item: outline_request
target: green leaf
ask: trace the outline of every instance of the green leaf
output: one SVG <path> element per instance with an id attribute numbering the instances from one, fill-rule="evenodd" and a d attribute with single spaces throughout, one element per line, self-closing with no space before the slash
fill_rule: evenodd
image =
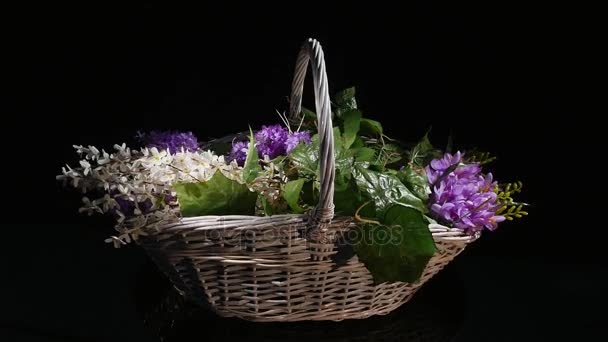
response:
<path id="1" fill-rule="evenodd" d="M 387 209 L 382 221 L 384 225 L 366 225 L 362 227 L 362 233 L 353 246 L 359 258 L 371 272 L 376 283 L 399 281 L 411 283 L 418 281 L 430 259 L 436 251 L 432 235 L 428 229 L 428 225 L 423 215 L 417 210 L 400 205 L 393 205 Z"/>
<path id="2" fill-rule="evenodd" d="M 356 91 L 354 86 L 340 91 L 335 95 L 335 100 L 336 104 L 340 105 L 344 105 L 349 103 L 354 99 Z M 356 105 L 355 107 L 352 108 L 356 108 Z"/>
<path id="3" fill-rule="evenodd" d="M 179 200 L 181 213 L 185 217 L 212 215 L 229 215 L 233 214 L 248 215 L 254 215 L 257 194 L 249 190 L 245 184 L 240 184 L 236 181 L 229 179 L 219 171 L 216 171 L 212 178 L 206 182 L 194 183 L 176 183 L 174 187 Z"/>
<path id="4" fill-rule="evenodd" d="M 340 172 L 337 172 L 334 193 L 335 213 L 344 216 L 354 216 L 354 214 L 358 208 L 363 202 L 361 193 L 354 178 L 349 174 L 344 175 Z"/>
<path id="5" fill-rule="evenodd" d="M 426 207 L 420 198 L 416 197 L 396 176 L 367 169 L 359 165 L 352 170 L 355 178 L 360 189 L 368 194 L 380 211 L 384 210 L 394 203 L 399 203 L 417 210 L 423 213 L 427 211 Z"/>
<path id="6" fill-rule="evenodd" d="M 421 140 L 412 149 L 409 153 L 409 158 L 410 163 L 415 164 L 419 166 L 423 166 L 428 164 L 432 159 L 436 158 L 441 154 L 433 147 L 428 138 L 428 131 Z"/>
<path id="7" fill-rule="evenodd" d="M 318 171 L 319 163 L 319 137 L 316 133 L 311 139 L 311 144 L 300 144 L 290 152 L 289 157 L 291 160 L 293 165 L 299 168 L 307 170 L 314 172 Z M 349 174 L 355 158 L 350 152 L 344 148 L 344 140 L 340 132 L 339 127 L 334 127 L 334 158 L 337 169 Z"/>
<path id="8" fill-rule="evenodd" d="M 355 88 L 351 87 L 338 92 L 334 98 L 334 104 L 336 107 L 335 113 L 337 117 L 342 117 L 343 114 L 350 110 L 357 109 L 357 104 L 355 98 Z"/>
<path id="9" fill-rule="evenodd" d="M 398 145 L 391 143 L 387 143 L 382 140 L 370 146 L 375 148 L 377 152 L 377 158 L 373 164 L 379 171 L 384 172 L 387 165 L 393 164 L 401 160 L 403 151 Z"/>
<path id="10" fill-rule="evenodd" d="M 366 147 L 360 147 L 362 148 L 353 149 L 355 160 L 358 162 L 371 162 L 376 160 L 376 153 L 374 149 Z"/>
<path id="11" fill-rule="evenodd" d="M 257 176 L 261 170 L 259 163 L 259 158 L 257 149 L 255 146 L 255 138 L 253 132 L 250 127 L 250 139 L 248 147 L 247 157 L 243 167 L 242 173 L 243 179 L 246 183 L 252 182 Z"/>
<path id="12" fill-rule="evenodd" d="M 316 135 L 310 140 L 312 140 L 311 144 L 299 144 L 292 150 L 288 156 L 292 163 L 292 165 L 296 167 L 300 173 L 304 173 L 310 175 L 316 174 L 318 167 L 318 135 Z"/>
<path id="13" fill-rule="evenodd" d="M 333 126 L 334 144 L 334 151 L 337 152 L 344 149 L 344 141 L 340 128 L 336 125 L 334 128 Z M 317 149 L 320 145 L 320 140 L 316 140 L 317 145 Z"/>
<path id="14" fill-rule="evenodd" d="M 308 180 L 307 179 L 303 186 L 301 195 L 300 196 L 300 200 L 305 204 L 308 206 L 315 206 L 318 201 L 318 190 L 314 181 Z"/>
<path id="15" fill-rule="evenodd" d="M 345 148 L 345 141 L 344 137 L 340 132 L 339 127 L 334 127 L 334 157 L 336 170 L 344 174 L 351 174 L 354 162 L 354 157 L 351 151 Z M 319 149 L 318 145 L 317 143 L 316 148 Z"/>
<path id="16" fill-rule="evenodd" d="M 301 110 L 301 111 L 305 118 L 311 120 L 316 121 L 317 118 L 316 113 L 306 108 L 302 107 Z"/>
<path id="17" fill-rule="evenodd" d="M 365 118 L 362 118 L 360 122 L 361 129 L 361 134 L 368 135 L 382 135 L 383 133 L 383 129 L 381 124 L 377 121 Z"/>
<path id="18" fill-rule="evenodd" d="M 262 206 L 264 213 L 265 216 L 272 216 L 273 214 L 273 209 L 271 205 L 268 201 L 264 196 L 260 194 L 259 197 L 262 204 Z"/>
<path id="19" fill-rule="evenodd" d="M 355 139 L 355 140 L 351 146 L 351 150 L 353 148 L 360 148 L 365 146 L 365 142 L 360 138 L 362 137 L 358 136 Z"/>
<path id="20" fill-rule="evenodd" d="M 286 183 L 283 188 L 283 196 L 290 207 L 295 213 L 301 213 L 304 211 L 299 205 L 299 200 L 301 191 L 305 181 L 305 179 L 300 179 L 294 180 Z"/>
<path id="21" fill-rule="evenodd" d="M 360 128 L 361 117 L 362 115 L 360 111 L 356 110 L 351 110 L 342 114 L 344 131 L 343 137 L 344 139 L 344 148 L 348 149 L 352 145 L 356 139 Z"/>
<path id="22" fill-rule="evenodd" d="M 397 172 L 397 176 L 402 183 L 415 195 L 423 201 L 426 202 L 431 192 L 427 177 L 423 169 L 414 165 L 413 165 L 402 170 Z"/>
<path id="23" fill-rule="evenodd" d="M 433 147 L 428 137 L 428 131 L 423 137 L 420 142 L 416 145 L 415 149 L 419 151 L 421 153 L 427 153 L 433 150 Z"/>

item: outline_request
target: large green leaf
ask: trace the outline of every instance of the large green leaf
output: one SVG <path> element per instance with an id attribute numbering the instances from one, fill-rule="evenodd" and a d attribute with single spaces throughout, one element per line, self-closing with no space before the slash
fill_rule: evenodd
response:
<path id="1" fill-rule="evenodd" d="M 350 174 L 343 174 L 337 171 L 334 193 L 335 212 L 339 215 L 344 216 L 353 216 L 357 209 L 362 203 L 362 196 L 355 180 Z"/>
<path id="2" fill-rule="evenodd" d="M 309 179 L 307 179 L 302 188 L 302 191 L 300 197 L 301 202 L 311 207 L 316 205 L 318 201 L 318 183 Z"/>
<path id="3" fill-rule="evenodd" d="M 351 148 L 360 148 L 365 146 L 365 143 L 360 136 L 357 136 L 355 139 L 355 140 L 351 146 Z"/>
<path id="4" fill-rule="evenodd" d="M 260 194 L 258 197 L 260 202 L 261 202 L 262 208 L 265 216 L 272 216 L 273 214 L 273 210 L 272 206 L 268 201 L 265 196 L 264 196 Z"/>
<path id="5" fill-rule="evenodd" d="M 361 148 L 352 149 L 355 159 L 358 162 L 371 162 L 376 160 L 376 152 L 374 149 L 367 147 L 359 147 Z"/>
<path id="6" fill-rule="evenodd" d="M 355 88 L 351 87 L 338 92 L 334 98 L 334 104 L 336 107 L 335 114 L 339 119 L 345 113 L 350 110 L 357 109 L 357 105 L 355 97 Z"/>
<path id="7" fill-rule="evenodd" d="M 286 183 L 283 188 L 283 196 L 290 207 L 295 213 L 301 213 L 305 210 L 301 208 L 299 204 L 300 194 L 305 181 L 302 177 L 301 179 L 293 180 Z"/>
<path id="8" fill-rule="evenodd" d="M 334 146 L 334 153 L 344 149 L 344 141 L 340 128 L 336 125 L 334 128 L 333 126 Z M 320 145 L 320 140 L 317 140 L 314 142 L 316 145 L 318 149 Z"/>
<path id="9" fill-rule="evenodd" d="M 356 110 L 350 110 L 342 114 L 343 119 L 343 123 L 344 131 L 343 135 L 344 141 L 344 148 L 348 149 L 352 145 L 356 139 L 360 128 L 361 117 L 362 115 L 360 111 Z"/>
<path id="10" fill-rule="evenodd" d="M 362 227 L 361 232 L 354 245 L 355 250 L 359 258 L 371 272 L 376 283 L 399 281 L 411 283 L 418 281 L 422 274 L 428 262 L 436 250 L 433 239 L 423 215 L 415 209 L 396 204 L 387 209 L 382 221 L 383 225 L 374 225 L 368 224 Z"/>
<path id="11" fill-rule="evenodd" d="M 248 215 L 253 215 L 254 213 L 257 194 L 249 190 L 245 184 L 240 184 L 236 181 L 229 179 L 219 171 L 216 171 L 213 177 L 206 182 L 192 183 L 176 183 L 174 187 L 178 197 L 182 215 L 186 217 L 212 215 L 229 215 L 233 214 Z"/>
<path id="12" fill-rule="evenodd" d="M 397 176 L 402 183 L 419 198 L 426 203 L 431 192 L 426 175 L 423 169 L 414 165 L 412 165 L 397 172 Z"/>
<path id="13" fill-rule="evenodd" d="M 309 176 L 312 172 L 317 173 L 319 166 L 319 137 L 316 133 L 311 139 L 311 144 L 300 144 L 290 152 L 289 157 L 293 165 L 302 173 L 302 172 Z M 344 140 L 338 127 L 334 127 L 334 158 L 336 169 L 341 171 L 344 173 L 350 173 L 354 162 L 354 157 L 350 151 L 344 148 Z"/>
<path id="14" fill-rule="evenodd" d="M 362 134 L 367 135 L 382 135 L 383 133 L 383 129 L 381 124 L 377 121 L 365 118 L 362 118 L 361 121 L 360 125 L 361 125 L 360 129 Z"/>
<path id="15" fill-rule="evenodd" d="M 253 182 L 261 170 L 259 163 L 259 158 L 257 149 L 255 146 L 255 138 L 253 132 L 250 127 L 250 140 L 248 146 L 248 150 L 246 159 L 243 168 L 242 172 L 243 180 L 247 183 Z"/>
<path id="16" fill-rule="evenodd" d="M 366 192 L 373 201 L 376 207 L 381 211 L 396 203 L 400 203 L 406 206 L 416 209 L 422 213 L 426 212 L 426 208 L 422 200 L 414 195 L 395 175 L 383 173 L 371 170 L 359 165 L 353 169 L 353 174 L 360 189 Z"/>
<path id="17" fill-rule="evenodd" d="M 314 135 L 311 144 L 299 144 L 292 150 L 288 156 L 292 163 L 294 167 L 298 168 L 299 172 L 313 175 L 317 172 L 318 166 L 318 138 L 314 138 L 318 135 Z"/>
<path id="18" fill-rule="evenodd" d="M 341 134 L 339 127 L 334 127 L 333 131 L 334 133 L 334 153 L 335 167 L 337 171 L 342 173 L 346 175 L 351 173 L 354 162 L 354 156 L 352 152 L 345 147 L 345 139 L 343 134 Z"/>

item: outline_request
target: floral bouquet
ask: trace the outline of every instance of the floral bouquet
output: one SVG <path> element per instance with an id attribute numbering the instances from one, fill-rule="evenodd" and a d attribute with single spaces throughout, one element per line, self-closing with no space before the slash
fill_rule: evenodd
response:
<path id="1" fill-rule="evenodd" d="M 473 241 L 484 230 L 495 230 L 501 222 L 528 215 L 523 204 L 512 198 L 523 188 L 521 183 L 499 183 L 484 167 L 494 159 L 486 153 L 442 151 L 433 147 L 426 135 L 417 143 L 407 144 L 387 136 L 380 122 L 364 117 L 357 105 L 354 87 L 336 94 L 332 102 L 331 120 L 304 108 L 297 121 L 282 114 L 278 123 L 201 144 L 192 132 L 150 132 L 137 135 L 141 145 L 135 148 L 116 144 L 111 152 L 91 146 L 73 146 L 80 157 L 79 167 L 66 166 L 56 178 L 79 189 L 85 194 L 80 212 L 107 214 L 115 217 L 117 234 L 106 240 L 118 247 L 135 241 L 154 251 L 172 250 L 159 264 L 182 292 L 211 304 L 222 314 L 252 319 L 263 317 L 268 320 L 279 309 L 278 320 L 361 318 L 390 311 L 411 297 L 409 292 L 399 297 L 395 294 L 404 289 L 414 290 L 465 247 L 443 247 L 446 242 Z M 307 275 L 298 281 L 322 282 L 337 269 L 349 273 L 346 288 L 341 281 L 332 297 L 325 297 L 329 286 L 324 283 L 320 301 L 343 303 L 344 312 L 326 310 L 325 316 L 316 316 L 320 310 L 306 308 L 307 303 L 317 303 L 310 294 L 294 289 L 293 275 L 301 271 Z M 234 289 L 226 287 L 224 295 L 205 288 L 233 284 L 228 278 L 218 282 L 219 273 L 224 275 L 234 266 L 244 287 L 230 295 Z M 289 234 L 260 241 L 261 227 L 266 232 L 277 226 L 290 226 Z M 320 260 L 330 266 L 320 271 L 305 267 L 307 260 Z M 199 273 L 195 278 L 198 288 L 184 281 L 185 268 Z M 393 298 L 390 304 L 374 304 L 384 290 Z M 312 214 L 330 208 L 329 220 L 314 220 Z M 328 163 L 333 164 L 331 184 L 323 176 Z M 329 192 L 331 196 L 327 208 L 316 206 Z M 353 274 L 364 274 L 361 281 L 350 283 Z M 247 296 L 255 297 L 254 305 L 247 307 Z M 340 222 L 338 230 L 331 235 L 333 222 Z M 323 131 L 331 133 L 332 142 L 322 135 Z M 239 232 L 256 231 L 253 238 Z M 403 284 L 400 288 L 385 288 L 391 284 Z M 334 155 L 326 160 L 322 159 L 329 151 Z M 268 272 L 259 278 L 255 278 L 256 272 Z M 221 231 L 220 235 L 210 236 L 210 231 Z M 267 277 L 278 269 L 275 279 Z M 292 303 L 299 294 L 303 301 Z M 283 265 L 277 259 L 292 260 Z M 331 219 L 334 214 L 347 219 Z M 309 229 L 311 224 L 324 229 Z M 306 314 L 297 313 L 300 305 Z M 239 241 L 230 240 L 237 233 Z M 348 306 L 365 308 L 348 310 Z"/>

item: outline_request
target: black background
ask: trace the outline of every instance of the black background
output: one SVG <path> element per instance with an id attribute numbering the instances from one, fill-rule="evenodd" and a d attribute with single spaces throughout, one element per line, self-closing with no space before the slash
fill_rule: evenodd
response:
<path id="1" fill-rule="evenodd" d="M 18 109 L 26 111 L 16 119 L 22 124 L 17 140 L 31 152 L 18 166 L 7 162 L 8 170 L 26 181 L 11 179 L 10 209 L 4 217 L 6 274 L 2 283 L 2 333 L 44 340 L 155 340 L 155 333 L 143 325 L 141 315 L 163 295 L 167 285 L 136 247 L 115 250 L 102 242 L 112 231 L 110 222 L 77 215 L 78 194 L 41 181 L 59 173 L 63 163 L 77 164 L 71 144 L 89 144 L 110 149 L 114 143 L 133 142 L 136 130 L 159 129 L 191 130 L 202 140 L 279 121 L 275 110 L 286 111 L 293 66 L 300 44 L 308 37 L 317 38 L 324 46 L 331 93 L 353 85 L 365 116 L 381 121 L 389 135 L 405 140 L 417 140 L 432 126 L 431 141 L 442 147 L 451 131 L 456 146 L 464 150 L 474 145 L 499 157 L 492 167 L 496 179 L 524 181 L 523 200 L 533 204 L 530 216 L 520 222 L 503 224 L 499 230 L 487 233 L 424 289 L 415 307 L 433 306 L 441 311 L 446 302 L 429 300 L 447 296 L 457 328 L 453 340 L 509 340 L 581 337 L 598 333 L 606 318 L 592 312 L 608 304 L 602 291 L 606 286 L 602 239 L 592 237 L 603 226 L 592 227 L 584 209 L 593 205 L 591 184 L 600 172 L 585 161 L 591 155 L 585 140 L 595 138 L 588 130 L 590 124 L 578 110 L 574 98 L 579 84 L 581 38 L 576 28 L 581 20 L 565 9 L 494 4 L 425 4 L 368 6 L 355 4 L 287 9 L 284 5 L 264 6 L 258 5 L 172 10 L 154 4 L 105 12 L 98 9 L 47 15 L 11 32 L 18 47 L 32 52 L 17 56 L 17 69 L 24 76 L 12 84 Z M 203 320 L 198 337 L 203 341 L 215 327 L 243 326 L 232 321 Z M 258 338 L 279 328 L 262 325 L 253 329 Z M 312 90 L 307 88 L 305 102 L 312 108 Z"/>

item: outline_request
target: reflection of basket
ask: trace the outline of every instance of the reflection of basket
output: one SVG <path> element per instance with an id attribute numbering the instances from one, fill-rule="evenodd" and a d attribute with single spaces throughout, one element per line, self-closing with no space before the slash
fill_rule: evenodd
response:
<path id="1" fill-rule="evenodd" d="M 267 323 L 262 325 L 232 318 L 219 318 L 203 308 L 184 300 L 176 291 L 170 290 L 156 306 L 146 309 L 143 313 L 144 323 L 147 329 L 162 340 L 167 342 L 191 340 L 191 336 L 200 336 L 201 327 L 214 326 L 204 331 L 205 340 L 214 341 L 246 340 L 251 342 L 260 341 L 268 342 L 289 340 L 293 342 L 314 340 L 318 342 L 333 341 L 389 341 L 430 342 L 451 341 L 458 332 L 463 322 L 463 314 L 459 311 L 463 304 L 462 298 L 431 287 L 424 290 L 409 304 L 385 316 L 376 316 L 369 319 L 362 325 L 359 321 L 353 320 L 340 322 L 322 321 L 314 321 L 294 322 L 286 326 L 280 323 Z"/>
<path id="2" fill-rule="evenodd" d="M 157 235 L 144 239 L 139 242 L 171 280 L 177 289 L 190 299 L 209 304 L 220 315 L 260 321 L 337 320 L 367 317 L 378 314 L 386 314 L 408 301 L 420 286 L 441 269 L 477 237 L 464 234 L 459 230 L 439 226 L 431 228 L 438 251 L 431 259 L 420 281 L 415 284 L 397 282 L 374 285 L 370 273 L 356 256 L 339 266 L 330 258 L 338 251 L 334 243 L 339 234 L 355 226 L 354 218 L 333 216 L 333 197 L 335 172 L 334 141 L 327 80 L 323 52 L 317 40 L 310 39 L 304 45 L 298 57 L 292 91 L 290 111 L 292 118 L 300 113 L 304 77 L 310 59 L 312 63 L 320 144 L 320 199 L 316 208 L 306 215 L 281 215 L 269 217 L 237 216 L 209 216 L 185 218 L 179 222 L 164 226 Z"/>

